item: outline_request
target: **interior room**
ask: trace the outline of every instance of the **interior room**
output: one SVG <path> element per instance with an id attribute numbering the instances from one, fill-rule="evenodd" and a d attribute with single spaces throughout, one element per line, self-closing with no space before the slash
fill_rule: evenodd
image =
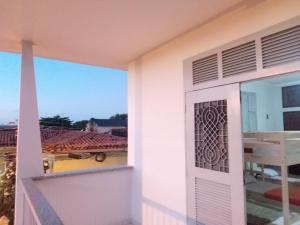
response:
<path id="1" fill-rule="evenodd" d="M 300 225 L 300 72 L 274 77 L 247 82 L 241 84 L 242 122 L 243 131 L 245 188 L 247 212 L 247 224 L 252 225 L 287 224 Z"/>

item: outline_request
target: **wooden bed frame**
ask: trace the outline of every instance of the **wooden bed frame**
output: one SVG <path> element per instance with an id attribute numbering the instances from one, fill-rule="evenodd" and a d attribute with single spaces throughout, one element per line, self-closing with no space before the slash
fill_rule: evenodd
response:
<path id="1" fill-rule="evenodd" d="M 289 216 L 289 205 L 288 182 L 288 166 L 300 164 L 300 131 L 283 131 L 281 132 L 252 132 L 243 134 L 243 143 L 244 149 L 256 149 L 260 148 L 259 152 L 260 151 L 264 151 L 263 155 L 256 154 L 254 150 L 251 154 L 251 152 L 244 152 L 244 161 L 264 165 L 270 165 L 277 166 L 281 167 L 282 199 L 283 208 L 284 224 L 288 224 Z M 268 148 L 274 153 L 270 152 L 268 154 Z M 278 149 L 274 155 L 275 152 L 274 148 Z"/>

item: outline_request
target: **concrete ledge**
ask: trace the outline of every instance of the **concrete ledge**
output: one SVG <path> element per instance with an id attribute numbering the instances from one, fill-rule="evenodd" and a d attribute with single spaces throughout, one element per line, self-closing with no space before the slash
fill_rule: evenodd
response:
<path id="1" fill-rule="evenodd" d="M 44 196 L 39 190 L 36 186 L 31 178 L 27 178 L 22 180 L 22 183 L 25 196 L 25 201 L 26 201 L 35 220 L 36 224 L 43 225 L 62 225 L 64 224 L 60 218 L 52 207 Z"/>
<path id="2" fill-rule="evenodd" d="M 134 168 L 131 166 L 127 166 L 118 166 L 110 167 L 98 168 L 90 169 L 78 170 L 62 172 L 49 174 L 43 175 L 45 176 L 37 177 L 33 178 L 33 180 L 39 180 L 56 178 L 60 178 L 65 177 L 82 175 L 93 174 L 109 172 L 115 172 L 123 170 L 131 170 Z"/>

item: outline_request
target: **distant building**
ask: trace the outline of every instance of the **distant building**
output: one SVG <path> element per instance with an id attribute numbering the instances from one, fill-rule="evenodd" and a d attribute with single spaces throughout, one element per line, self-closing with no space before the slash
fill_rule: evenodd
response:
<path id="1" fill-rule="evenodd" d="M 17 127 L 17 125 L 0 125 L 0 129 L 16 129 Z"/>
<path id="2" fill-rule="evenodd" d="M 124 128 L 120 129 L 112 129 L 110 133 L 111 135 L 116 136 L 122 137 L 126 137 L 128 136 L 128 132 L 127 128 Z"/>
<path id="3" fill-rule="evenodd" d="M 127 132 L 127 120 L 108 119 L 92 119 L 87 125 L 86 131 L 91 131 L 99 133 L 108 133 L 110 134 L 117 130 L 118 131 L 123 130 L 122 134 L 123 133 L 124 134 L 125 130 Z M 126 133 L 126 137 L 127 135 Z"/>
<path id="4" fill-rule="evenodd" d="M 18 124 L 18 120 L 13 121 L 9 122 L 8 121 L 8 126 L 17 126 Z"/>

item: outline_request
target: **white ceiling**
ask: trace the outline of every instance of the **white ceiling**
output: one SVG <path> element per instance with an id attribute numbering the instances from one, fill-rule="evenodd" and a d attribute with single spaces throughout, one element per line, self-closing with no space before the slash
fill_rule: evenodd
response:
<path id="1" fill-rule="evenodd" d="M 0 0 L 0 51 L 20 52 L 20 40 L 31 40 L 35 44 L 34 51 L 35 55 L 44 57 L 109 67 L 126 69 L 128 62 L 154 48 L 229 9 L 243 0 Z"/>

